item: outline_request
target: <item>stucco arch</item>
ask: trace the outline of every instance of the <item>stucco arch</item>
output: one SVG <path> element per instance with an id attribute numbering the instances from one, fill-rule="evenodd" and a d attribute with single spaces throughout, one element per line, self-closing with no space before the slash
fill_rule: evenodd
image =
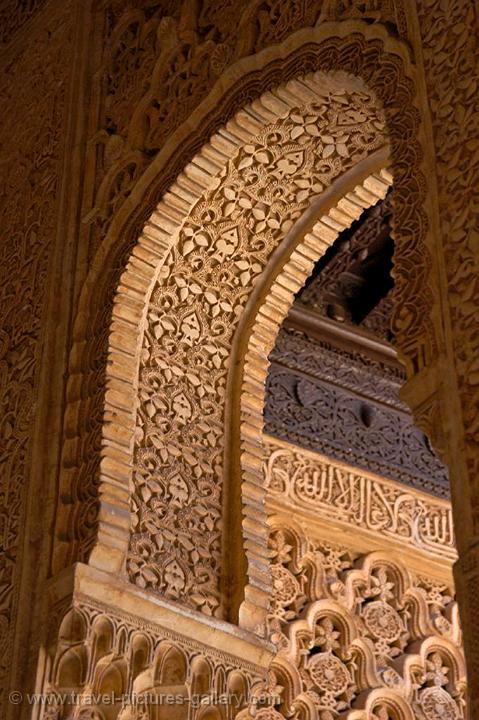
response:
<path id="1" fill-rule="evenodd" d="M 62 493 L 72 510 L 59 530 L 62 540 L 57 557 L 57 568 L 75 556 L 85 559 L 94 543 L 90 563 L 108 572 L 123 572 L 130 521 L 129 509 L 136 400 L 140 344 L 146 321 L 146 304 L 159 271 L 190 211 L 212 179 L 218 176 L 229 159 L 259 131 L 258 109 L 251 114 L 239 111 L 232 126 L 226 125 L 222 146 L 215 148 L 211 140 L 184 171 L 184 185 L 170 183 L 175 192 L 167 194 L 135 246 L 139 230 L 151 213 L 151 198 L 157 199 L 165 184 L 152 182 L 168 155 L 166 150 L 147 172 L 115 220 L 83 292 L 82 307 L 76 326 L 76 343 L 72 358 L 73 375 L 70 385 L 67 430 L 71 438 L 65 450 L 65 464 L 71 468 L 64 474 Z M 276 94 L 267 90 L 261 105 L 265 123 L 287 115 L 288 93 L 294 100 L 288 109 L 313 99 L 303 81 L 291 80 L 307 72 L 333 72 L 352 83 L 355 92 L 366 94 L 380 114 L 384 108 L 396 185 L 396 211 L 399 245 L 397 282 L 403 301 L 397 323 L 398 336 L 413 372 L 429 365 L 436 342 L 431 317 L 432 293 L 427 281 L 431 263 L 426 246 L 425 180 L 420 167 L 422 156 L 419 115 L 415 102 L 414 72 L 403 45 L 387 36 L 384 28 L 371 28 L 354 21 L 296 33 L 286 44 L 262 53 L 251 63 L 234 68 L 229 77 L 231 85 L 244 72 L 247 99 L 260 95 L 260 91 L 286 81 Z M 99 305 L 111 290 L 95 285 L 111 254 L 114 242 L 123 234 L 126 238 L 117 256 L 130 257 L 127 271 L 118 285 L 109 337 L 109 356 L 88 372 L 84 370 L 85 359 L 98 354 L 98 344 L 110 309 L 105 299 L 105 309 L 96 313 L 92 304 Z M 85 473 L 91 480 L 95 472 L 95 460 L 86 461 L 86 448 L 80 448 L 85 458 L 83 466 L 75 467 L 81 428 L 88 424 L 89 394 L 99 398 L 105 363 L 107 379 L 103 419 L 103 436 L 100 479 L 86 489 Z M 234 104 L 230 99 L 230 106 L 217 102 L 219 116 L 228 117 Z M 261 83 L 251 68 L 262 64 Z M 300 213 L 308 207 L 314 192 L 305 201 Z M 231 127 L 239 132 L 237 140 L 231 139 Z M 202 128 L 202 138 L 210 128 L 212 120 Z M 240 93 L 235 102 L 246 105 Z M 95 515 L 98 496 L 100 500 L 99 515 Z M 250 625 L 258 630 L 260 622 L 253 621 Z M 352 165 L 367 156 L 359 154 Z M 264 606 L 263 600 L 257 597 L 258 607 Z M 407 201 L 414 192 L 415 203 Z M 339 166 L 340 174 L 348 167 Z"/>
<path id="2" fill-rule="evenodd" d="M 227 544 L 224 539 L 233 529 L 221 530 L 225 492 L 230 485 L 223 462 L 223 437 L 226 371 L 231 359 L 230 344 L 249 298 L 275 251 L 299 242 L 295 223 L 305 226 L 304 212 L 322 212 L 333 183 L 387 143 L 382 110 L 360 80 L 341 73 L 314 73 L 277 88 L 245 108 L 209 142 L 173 186 L 147 224 L 118 290 L 112 330 L 107 408 L 124 426 L 131 411 L 137 409 L 132 496 L 132 528 L 128 556 L 128 573 L 133 582 L 207 612 L 223 614 L 228 588 L 220 586 L 232 547 L 242 545 L 241 534 Z M 314 229 L 324 240 L 315 249 L 318 258 L 342 227 L 333 217 L 324 217 Z M 266 535 L 259 516 L 244 519 L 243 538 L 250 548 L 256 532 Z M 135 286 L 147 297 L 148 310 L 134 319 Z M 257 579 L 261 573 L 259 554 L 250 554 L 249 573 Z M 360 196 L 343 200 L 350 203 L 349 223 L 360 213 Z M 384 194 L 387 184 L 378 180 L 379 194 L 361 190 L 370 204 Z M 103 471 L 108 477 L 119 454 L 114 450 L 103 462 Z M 311 250 L 308 264 L 300 263 L 298 290 L 312 266 Z M 132 355 L 130 383 L 124 384 L 126 348 Z M 301 253 L 300 248 L 283 270 L 282 283 Z M 110 427 L 104 435 L 112 444 L 117 440 Z M 258 604 L 259 584 L 249 587 Z M 241 504 L 228 500 L 226 504 L 239 510 Z M 250 619 L 251 630 L 262 625 Z M 135 321 L 141 332 L 131 334 Z M 142 262 L 154 268 L 152 276 Z M 264 615 L 268 592 L 262 602 Z M 264 542 L 260 555 L 267 554 Z"/>

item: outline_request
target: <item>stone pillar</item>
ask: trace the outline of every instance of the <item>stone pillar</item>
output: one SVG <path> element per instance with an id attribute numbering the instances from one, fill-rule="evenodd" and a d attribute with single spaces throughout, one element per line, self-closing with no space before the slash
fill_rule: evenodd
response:
<path id="1" fill-rule="evenodd" d="M 479 294 L 479 234 L 477 228 L 477 189 L 479 181 L 479 106 L 477 61 L 478 49 L 477 3 L 461 0 L 422 0 L 417 4 L 418 20 L 416 32 L 421 35 L 419 64 L 423 62 L 432 127 L 436 170 L 440 230 L 437 245 L 442 257 L 443 276 L 442 289 L 442 319 L 449 365 L 441 370 L 440 382 L 444 384 L 442 422 L 446 431 L 446 454 L 450 471 L 456 532 L 459 557 L 455 567 L 455 576 L 461 616 L 467 662 L 470 693 L 470 717 L 479 718 L 479 485 L 479 417 L 478 413 L 479 355 L 479 334 L 477 326 L 477 305 Z"/>

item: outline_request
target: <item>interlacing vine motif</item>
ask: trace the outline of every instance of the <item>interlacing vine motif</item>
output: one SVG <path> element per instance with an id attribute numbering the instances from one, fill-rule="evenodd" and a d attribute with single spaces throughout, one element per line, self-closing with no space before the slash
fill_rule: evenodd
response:
<path id="1" fill-rule="evenodd" d="M 267 125 L 252 141 L 244 145 L 216 179 L 215 186 L 193 208 L 163 266 L 151 297 L 141 359 L 133 508 L 133 524 L 128 565 L 131 578 L 140 585 L 195 606 L 208 614 L 220 614 L 218 584 L 220 557 L 223 412 L 229 348 L 235 328 L 250 293 L 270 254 L 310 203 L 344 171 L 385 143 L 384 121 L 371 96 L 362 91 L 322 90 L 319 75 L 315 101 L 292 109 L 284 119 Z"/>
<path id="2" fill-rule="evenodd" d="M 406 37 L 407 30 L 403 6 L 391 0 L 290 0 L 287 5 L 281 0 L 265 0 L 259 9 L 254 1 L 244 0 L 201 3 L 197 9 L 189 3 L 170 0 L 140 0 L 132 5 L 126 0 L 109 0 L 105 9 L 105 37 L 99 72 L 102 76 L 105 90 L 100 109 L 100 129 L 97 133 L 92 148 L 98 183 L 94 211 L 88 217 L 93 222 L 94 250 L 111 219 L 112 214 L 128 195 L 142 171 L 148 164 L 152 154 L 161 148 L 169 136 L 205 97 L 226 68 L 239 59 L 282 41 L 297 30 L 333 21 L 364 19 L 368 22 L 381 22 L 399 36 Z"/>
<path id="3" fill-rule="evenodd" d="M 298 529 L 276 517 L 271 519 L 272 529 L 270 541 L 274 578 L 274 596 L 269 619 L 271 637 L 279 649 L 273 665 L 274 684 L 280 687 L 281 700 L 276 707 L 279 716 L 303 720 L 311 718 L 331 720 L 341 714 L 360 713 L 354 717 L 366 717 L 366 709 L 381 718 L 385 707 L 397 706 L 392 717 L 417 717 L 423 720 L 458 719 L 464 717 L 465 697 L 465 673 L 457 609 L 447 586 L 436 581 L 410 574 L 401 562 L 380 551 L 363 556 L 338 545 L 310 540 Z M 259 713 L 260 718 L 271 717 L 271 707 Z"/>

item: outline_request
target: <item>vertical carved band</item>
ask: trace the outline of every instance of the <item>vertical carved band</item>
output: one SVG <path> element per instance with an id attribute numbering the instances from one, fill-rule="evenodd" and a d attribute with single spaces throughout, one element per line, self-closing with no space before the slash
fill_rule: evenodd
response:
<path id="1" fill-rule="evenodd" d="M 240 613 L 241 625 L 253 630 L 264 621 L 271 592 L 271 579 L 268 555 L 266 551 L 267 536 L 266 525 L 264 464 L 266 453 L 263 440 L 263 411 L 265 399 L 265 387 L 269 365 L 268 357 L 273 348 L 279 330 L 296 294 L 304 285 L 315 264 L 342 231 L 350 226 L 364 210 L 384 198 L 393 179 L 387 169 L 371 175 L 349 192 L 347 174 L 332 184 L 341 199 L 330 208 L 323 206 L 320 218 L 306 234 L 297 242 L 275 277 L 270 272 L 270 285 L 260 307 L 255 316 L 244 359 L 241 397 L 240 402 L 240 427 L 242 490 L 244 513 L 244 536 L 247 540 L 248 578 L 245 600 Z"/>

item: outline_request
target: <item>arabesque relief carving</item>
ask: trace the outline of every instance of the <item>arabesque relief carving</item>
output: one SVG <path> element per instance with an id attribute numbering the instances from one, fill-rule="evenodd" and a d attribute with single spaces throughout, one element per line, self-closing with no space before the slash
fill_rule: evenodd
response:
<path id="1" fill-rule="evenodd" d="M 474 303 L 477 273 L 473 222 L 466 219 L 474 202 L 470 192 L 477 170 L 475 136 L 477 129 L 471 110 L 475 92 L 474 67 L 475 18 L 472 3 L 422 1 L 418 4 L 423 48 L 419 46 L 411 10 L 407 19 L 402 3 L 385 0 L 351 0 L 335 3 L 291 3 L 290 13 L 282 13 L 283 2 L 247 3 L 202 4 L 198 10 L 172 1 L 129 3 L 117 0 L 96 5 L 94 28 L 99 46 L 87 48 L 95 76 L 87 135 L 89 158 L 85 169 L 79 160 L 73 171 L 85 179 L 79 255 L 88 254 L 94 271 L 90 279 L 92 298 L 85 289 L 74 334 L 64 462 L 59 492 L 63 526 L 59 530 L 55 571 L 79 558 L 88 559 L 98 531 L 100 441 L 104 419 L 105 378 L 112 299 L 122 272 L 144 224 L 165 191 L 208 138 L 240 108 L 270 88 L 308 71 L 342 69 L 362 76 L 386 108 L 397 188 L 398 294 L 402 301 L 395 321 L 399 340 L 413 371 L 426 367 L 436 348 L 430 310 L 435 299 L 426 284 L 432 265 L 425 246 L 427 218 L 423 203 L 427 187 L 420 167 L 425 155 L 418 138 L 419 117 L 414 98 L 422 93 L 407 57 L 424 58 L 438 161 L 439 192 L 452 308 L 452 320 L 465 422 L 468 429 L 467 476 L 476 477 L 475 344 Z M 49 247 L 54 237 L 63 164 L 64 108 L 73 38 L 54 14 L 54 29 L 41 22 L 42 40 L 26 32 L 20 60 L 6 54 L 5 139 L 17 151 L 5 184 L 4 263 L 6 300 L 2 300 L 8 337 L 1 336 L 0 349 L 1 386 L 7 407 L 2 416 L 7 463 L 6 481 L 2 478 L 5 553 L 1 568 L 6 580 L 1 609 L 2 628 L 11 627 L 15 613 L 14 564 L 18 559 L 19 530 L 30 463 L 30 438 L 34 428 L 36 347 L 43 317 Z M 250 79 L 242 75 L 236 92 L 225 92 L 184 136 L 191 136 L 180 154 L 176 141 L 169 155 L 176 158 L 157 177 L 128 219 L 126 208 L 145 170 L 181 123 L 193 113 L 217 82 L 238 59 L 284 40 L 308 24 L 338 23 L 346 18 L 348 26 L 333 26 L 308 48 L 298 51 L 299 42 L 281 56 L 267 55 L 263 72 Z M 4 4 L 3 42 L 9 42 L 43 5 L 33 2 Z M 168 576 L 169 597 L 179 597 L 192 578 L 177 564 Z M 437 440 L 437 407 L 431 395 L 421 409 L 421 423 L 430 425 Z M 181 505 L 186 495 L 180 480 L 154 491 Z M 171 398 L 170 406 L 187 425 L 190 396 Z M 210 612 L 220 600 L 209 589 L 198 601 Z M 183 323 L 192 344 L 199 327 Z M 215 302 L 202 301 L 212 319 Z M 406 39 L 408 46 L 391 43 L 394 36 Z M 473 576 L 469 594 L 479 597 Z M 10 639 L 5 639 L 5 658 L 10 656 Z M 118 486 L 125 482 L 124 468 L 120 468 Z M 212 517 L 205 515 L 198 522 L 211 525 Z M 221 530 L 214 515 L 212 535 Z M 104 254 L 103 260 L 94 257 L 99 247 Z M 69 7 L 61 7 L 62 18 L 69 14 Z M 472 557 L 467 570 L 474 575 Z M 431 247 L 440 247 L 431 236 Z"/>
<path id="2" fill-rule="evenodd" d="M 401 562 L 387 553 L 377 552 L 362 556 L 338 545 L 308 540 L 294 525 L 278 516 L 271 519 L 272 531 L 270 540 L 273 562 L 274 598 L 269 621 L 278 652 L 271 666 L 272 683 L 281 699 L 272 714 L 272 708 L 260 709 L 255 717 L 269 720 L 275 717 L 330 719 L 338 716 L 352 718 L 419 718 L 423 720 L 458 719 L 465 716 L 465 671 L 457 609 L 447 585 L 430 578 L 411 575 Z"/>
<path id="3" fill-rule="evenodd" d="M 0 222 L 2 239 L 0 245 L 0 596 L 0 716 L 3 709 L 13 653 L 15 626 L 19 601 L 19 586 L 25 523 L 25 505 L 31 468 L 32 439 L 36 408 L 38 363 L 41 341 L 46 331 L 44 304 L 48 294 L 48 267 L 55 240 L 64 145 L 64 117 L 68 82 L 64 75 L 63 63 L 68 56 L 71 30 L 68 22 L 69 2 L 49 19 L 50 41 L 46 32 L 31 35 L 29 44 L 9 59 L 4 55 L 0 100 L 3 109 L 0 120 Z M 20 10 L 13 7 L 16 3 L 7 3 L 2 31 L 7 35 L 15 22 L 23 22 Z M 32 12 L 39 3 L 28 4 Z"/>
<path id="4" fill-rule="evenodd" d="M 241 124 L 260 131 L 238 150 L 213 182 L 213 188 L 195 204 L 163 266 L 151 295 L 141 357 L 135 457 L 132 534 L 128 563 L 130 576 L 136 583 L 212 614 L 221 613 L 219 589 L 221 544 L 223 427 L 228 351 L 235 328 L 250 293 L 270 254 L 313 200 L 342 173 L 385 143 L 384 120 L 372 97 L 361 89 L 346 91 L 320 74 L 289 86 L 263 102 L 263 106 L 276 106 L 283 119 L 262 126 L 261 107 L 253 105 L 246 110 L 234 141 L 232 128 L 220 133 L 210 143 L 217 154 L 240 138 Z M 189 192 L 187 180 L 178 185 L 177 193 Z"/>
<path id="5" fill-rule="evenodd" d="M 477 52 L 477 9 L 470 3 L 453 0 L 443 3 L 425 0 L 418 7 L 430 102 L 433 109 L 433 125 L 439 197 L 446 271 L 448 275 L 451 325 L 454 341 L 458 383 L 462 407 L 462 421 L 466 433 L 467 467 L 469 481 L 475 484 L 479 467 L 477 444 L 479 437 L 479 422 L 477 414 L 477 374 L 479 347 L 479 336 L 477 332 L 478 261 L 477 246 L 478 234 L 475 219 L 477 212 L 473 190 L 477 185 L 479 174 L 479 131 Z M 474 488 L 474 517 L 477 524 L 474 533 L 479 534 L 479 514 L 476 509 L 477 495 Z M 449 27 L 455 28 L 453 33 L 444 32 Z"/>
<path id="6" fill-rule="evenodd" d="M 178 152 L 148 191 L 148 199 L 129 217 L 126 229 L 119 234 L 126 242 L 122 248 L 116 243 L 108 262 L 108 274 L 101 273 L 95 282 L 95 303 L 90 304 L 86 293 L 82 301 L 91 319 L 86 325 L 79 320 L 75 334 L 76 343 L 72 358 L 67 425 L 71 430 L 64 450 L 69 465 L 62 478 L 62 498 L 68 498 L 69 510 L 57 533 L 59 539 L 54 567 L 59 568 L 76 557 L 88 558 L 95 542 L 95 534 L 98 530 L 98 454 L 89 452 L 89 448 L 98 447 L 103 399 L 102 357 L 106 357 L 106 325 L 111 306 L 112 287 L 118 285 L 121 271 L 144 223 L 161 196 L 204 140 L 241 106 L 281 80 L 296 76 L 299 69 L 343 69 L 362 76 L 384 104 L 392 140 L 393 162 L 397 162 L 396 220 L 404 235 L 415 239 L 414 243 L 397 243 L 400 249 L 397 260 L 398 292 L 404 296 L 408 283 L 415 297 L 414 303 L 405 301 L 398 324 L 397 333 L 403 348 L 415 367 L 423 366 L 435 345 L 432 323 L 426 321 L 433 307 L 431 290 L 426 279 L 431 264 L 425 245 L 426 225 L 424 211 L 421 207 L 426 183 L 419 167 L 422 155 L 417 137 L 419 117 L 414 105 L 414 83 L 405 76 L 407 61 L 401 58 L 399 46 L 391 50 L 390 42 L 381 30 L 352 23 L 350 39 L 337 36 L 339 25 L 328 27 L 330 35 L 290 51 L 281 62 L 266 60 L 261 81 L 245 78 L 239 85 L 236 80 L 236 93 L 227 93 L 222 103 L 217 102 L 200 135 L 190 134 L 182 154 Z M 124 527 L 112 530 L 115 520 L 107 533 L 124 537 Z M 129 196 L 133 180 L 124 183 L 119 182 Z M 411 205 L 407 198 L 413 189 L 418 203 Z M 86 388 L 81 379 L 85 372 L 91 375 Z M 80 442 L 80 434 L 87 417 L 88 423 Z M 125 83 L 124 93 L 134 90 Z M 192 327 L 192 337 L 198 331 Z M 389 82 L 384 83 L 385 72 Z M 118 471 L 124 477 L 124 469 Z"/>
<path id="7" fill-rule="evenodd" d="M 479 430 L 477 415 L 477 359 L 478 355 L 477 310 L 478 275 L 477 228 L 474 220 L 477 210 L 472 189 L 477 186 L 479 149 L 478 138 L 479 121 L 477 94 L 478 81 L 477 64 L 477 12 L 472 3 L 463 3 L 453 0 L 443 5 L 426 0 L 419 9 L 422 40 L 424 47 L 426 76 L 434 115 L 433 123 L 438 179 L 439 204 L 442 222 L 443 243 L 449 288 L 451 330 L 454 340 L 458 385 L 462 409 L 462 429 L 457 419 L 458 432 L 464 431 L 466 441 L 462 484 L 471 484 L 475 537 L 479 531 L 479 519 L 476 481 L 479 464 L 477 453 Z M 455 29 L 454 33 L 449 34 L 442 31 L 452 25 Z M 477 589 L 472 595 L 477 598 Z"/>

